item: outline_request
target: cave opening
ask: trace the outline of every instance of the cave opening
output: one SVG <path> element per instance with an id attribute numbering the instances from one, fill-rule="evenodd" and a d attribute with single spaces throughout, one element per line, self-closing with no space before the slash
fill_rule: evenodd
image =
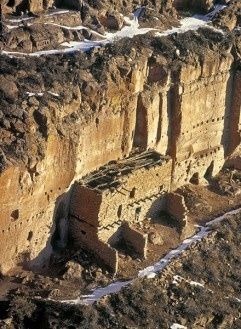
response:
<path id="1" fill-rule="evenodd" d="M 197 171 L 196 174 L 195 172 L 189 181 L 190 183 L 194 185 L 198 185 L 199 183 L 199 174 Z"/>

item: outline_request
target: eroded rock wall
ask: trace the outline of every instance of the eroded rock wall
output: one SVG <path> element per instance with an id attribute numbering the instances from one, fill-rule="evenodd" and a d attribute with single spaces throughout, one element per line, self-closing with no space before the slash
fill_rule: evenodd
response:
<path id="1" fill-rule="evenodd" d="M 197 11 L 203 12 L 207 12 L 214 6 L 215 2 L 215 0 L 174 0 L 174 6 L 178 9 L 182 10 L 185 9 L 191 9 Z"/>
<path id="2" fill-rule="evenodd" d="M 4 8 L 4 12 L 18 11 L 16 12 L 28 10 L 37 13 L 50 8 L 54 6 L 61 8 L 65 7 L 66 8 L 76 10 L 81 10 L 84 6 L 83 14 L 90 11 L 93 12 L 96 10 L 100 11 L 103 14 L 108 11 L 117 12 L 132 12 L 138 7 L 145 5 L 155 7 L 158 12 L 162 13 L 168 11 L 173 11 L 174 9 L 172 0 L 153 1 L 149 4 L 148 2 L 142 0 L 132 1 L 125 1 L 115 0 L 110 2 L 105 0 L 101 0 L 93 1 L 89 0 L 85 1 L 77 0 L 15 0 L 11 1 L 5 0 L 2 1 Z"/>
<path id="3" fill-rule="evenodd" d="M 213 175 L 223 166 L 226 158 L 240 142 L 240 111 L 238 55 L 232 50 L 237 48 L 238 38 L 234 35 L 223 35 L 204 30 L 197 32 L 190 32 L 181 36 L 164 38 L 144 37 L 121 41 L 115 45 L 85 54 L 76 54 L 71 57 L 61 57 L 28 59 L 28 65 L 21 59 L 10 59 L 2 58 L 0 91 L 1 95 L 1 159 L 0 194 L 1 210 L 0 215 L 2 248 L 0 254 L 1 271 L 5 272 L 24 260 L 37 260 L 46 246 L 50 246 L 50 239 L 57 223 L 68 215 L 68 203 L 71 185 L 75 179 L 80 178 L 110 161 L 124 158 L 133 151 L 151 149 L 172 157 L 172 189 L 187 182 L 197 173 L 199 181 L 207 174 Z M 233 147 L 229 145 L 231 131 L 235 133 Z M 6 88 L 6 81 L 9 81 L 11 88 Z"/>
<path id="4" fill-rule="evenodd" d="M 224 164 L 224 157 L 227 150 L 229 141 L 227 127 L 232 109 L 230 102 L 230 97 L 232 97 L 232 88 L 233 88 L 231 67 L 233 60 L 232 56 L 228 56 L 220 58 L 212 55 L 211 57 L 207 56 L 203 61 L 197 65 L 188 65 L 183 67 L 178 75 L 179 84 L 176 87 L 176 96 L 178 99 L 177 107 L 173 108 L 173 114 L 179 126 L 175 133 L 173 149 L 175 159 L 174 184 L 178 186 L 187 183 L 194 175 L 198 175 L 202 179 L 205 175 L 210 177 L 217 174 Z M 233 130 L 232 126 L 228 127 Z M 180 119 L 178 123 L 178 116 Z"/>

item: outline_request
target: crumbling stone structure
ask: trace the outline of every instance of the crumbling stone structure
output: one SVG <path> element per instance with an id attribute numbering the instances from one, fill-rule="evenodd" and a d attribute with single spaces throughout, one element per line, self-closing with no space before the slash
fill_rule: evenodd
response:
<path id="1" fill-rule="evenodd" d="M 83 245 L 94 251 L 107 265 L 115 271 L 117 270 L 117 255 L 113 248 L 122 239 L 126 241 L 141 257 L 146 257 L 147 237 L 132 226 L 146 218 L 148 212 L 155 200 L 163 196 L 170 191 L 171 175 L 171 161 L 169 157 L 160 156 L 158 153 L 150 151 L 134 155 L 124 160 L 111 162 L 97 171 L 87 176 L 82 180 L 74 184 L 70 202 L 69 234 L 75 245 Z M 99 252 L 99 246 L 101 246 L 101 252 Z"/>

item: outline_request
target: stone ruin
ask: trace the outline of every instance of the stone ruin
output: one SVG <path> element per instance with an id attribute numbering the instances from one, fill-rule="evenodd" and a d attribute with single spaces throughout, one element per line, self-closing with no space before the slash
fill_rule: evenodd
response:
<path id="1" fill-rule="evenodd" d="M 93 251 L 103 263 L 109 267 L 113 272 L 117 272 L 118 268 L 118 251 L 114 248 L 120 240 L 124 240 L 126 244 L 130 246 L 140 258 L 146 258 L 147 254 L 147 242 L 148 236 L 136 228 L 136 225 L 147 218 L 150 213 L 157 213 L 165 210 L 178 220 L 182 221 L 182 226 L 186 226 L 186 209 L 181 196 L 173 194 L 166 194 L 170 191 L 172 162 L 170 158 L 159 154 L 153 151 L 143 152 L 120 161 L 113 161 L 75 183 L 72 192 L 70 204 L 69 225 L 69 235 L 71 240 L 76 247 L 83 246 Z"/>

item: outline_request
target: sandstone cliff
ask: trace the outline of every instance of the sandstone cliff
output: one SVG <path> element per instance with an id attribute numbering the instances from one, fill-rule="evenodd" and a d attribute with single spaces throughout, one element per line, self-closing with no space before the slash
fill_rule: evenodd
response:
<path id="1" fill-rule="evenodd" d="M 165 37 L 150 35 L 121 40 L 111 45 L 85 53 L 74 53 L 70 56 L 61 55 L 49 57 L 28 58 L 14 58 L 4 55 L 0 55 L 0 140 L 0 202 L 1 206 L 0 219 L 0 237 L 2 244 L 0 255 L 1 272 L 6 272 L 17 264 L 35 260 L 34 265 L 40 258 L 42 250 L 47 256 L 46 245 L 50 248 L 50 241 L 55 228 L 55 223 L 68 216 L 69 197 L 72 184 L 76 178 L 80 178 L 112 160 L 123 159 L 135 151 L 153 149 L 164 155 L 170 156 L 172 160 L 172 190 L 194 179 L 200 181 L 217 173 L 240 144 L 241 118 L 240 70 L 241 38 L 240 29 L 229 33 L 222 33 L 206 28 L 198 30 Z"/>

